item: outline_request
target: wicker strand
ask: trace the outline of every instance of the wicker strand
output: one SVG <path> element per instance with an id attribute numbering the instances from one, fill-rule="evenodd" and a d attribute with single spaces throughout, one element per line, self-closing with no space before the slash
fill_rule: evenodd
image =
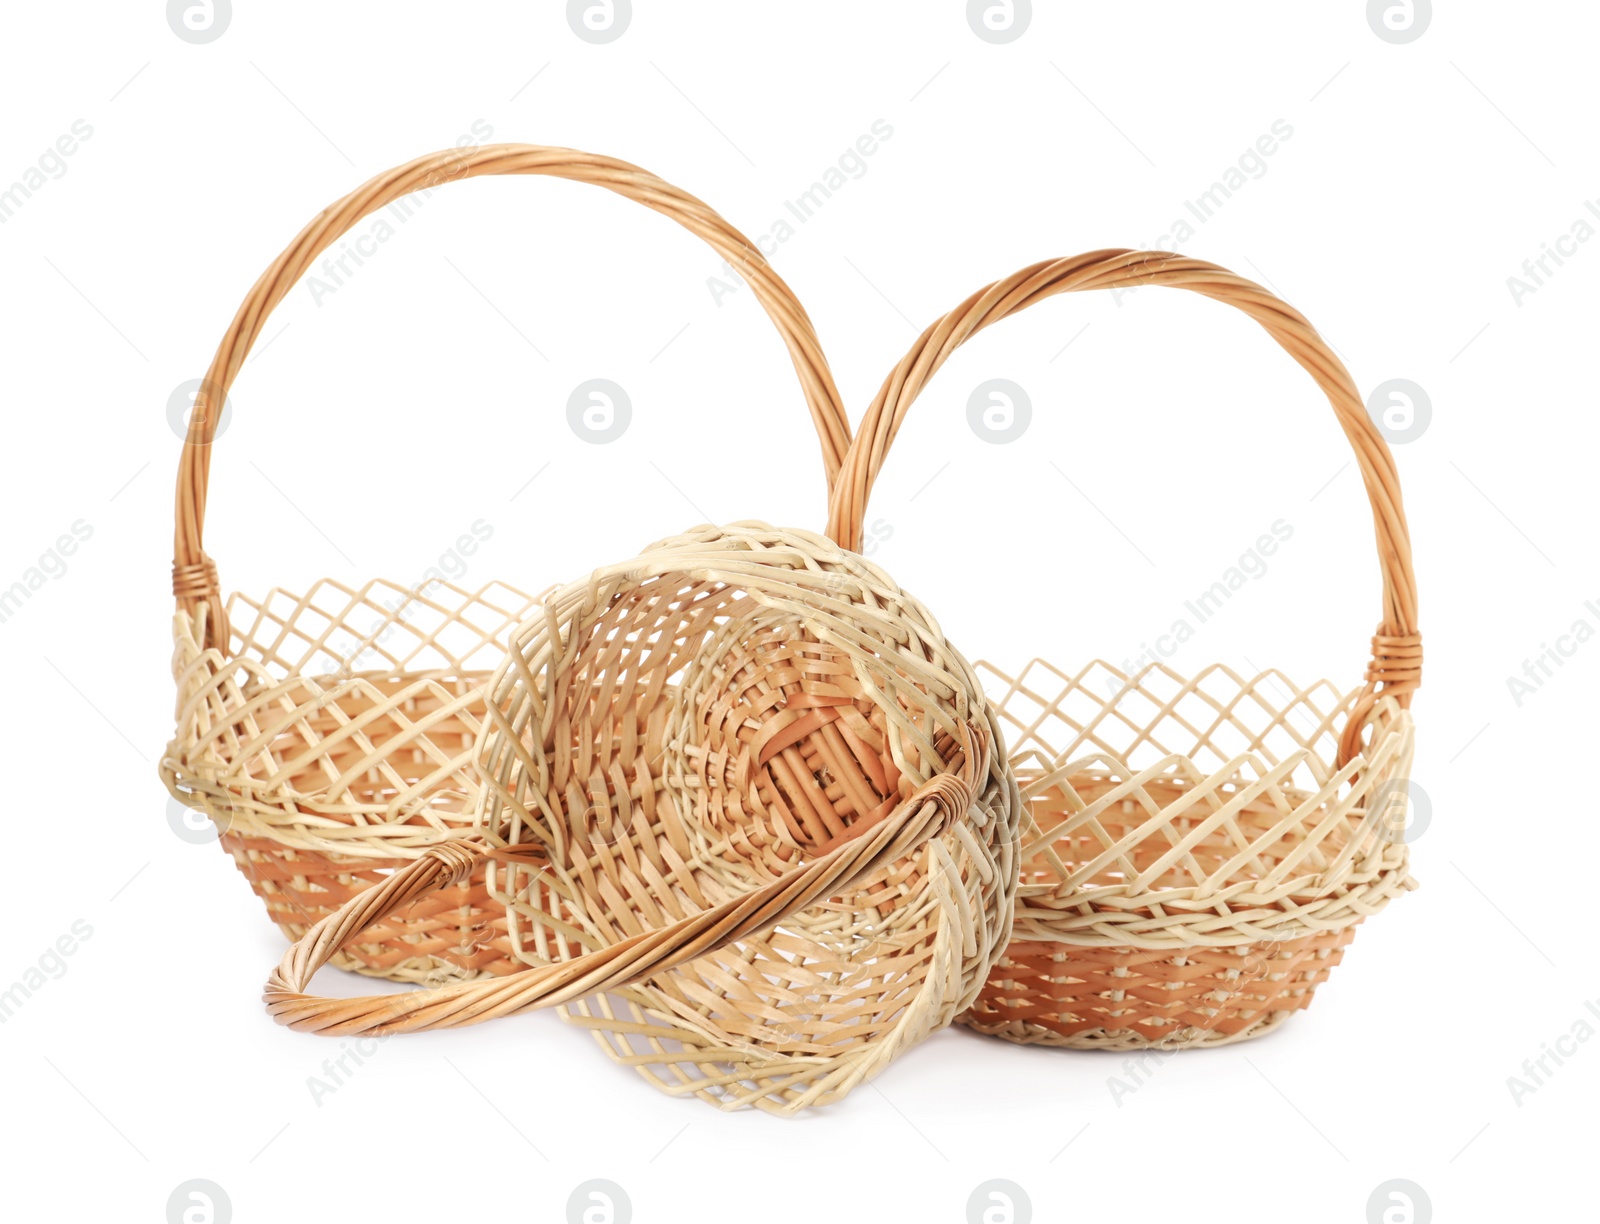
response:
<path id="1" fill-rule="evenodd" d="M 820 439 L 830 490 L 851 439 L 848 418 L 809 317 L 791 291 L 752 242 L 701 201 L 624 161 L 574 150 L 527 145 L 498 144 L 470 150 L 453 149 L 431 154 L 380 174 L 318 214 L 255 283 L 223 337 L 196 398 L 177 476 L 173 587 L 180 611 L 192 614 L 203 604 L 209 610 L 204 644 L 228 653 L 232 639 L 215 567 L 203 544 L 212 441 L 220 414 L 209 409 L 223 402 L 271 313 L 320 254 L 364 218 L 409 193 L 480 175 L 525 174 L 559 177 L 603 187 L 665 215 L 701 238 L 739 271 L 779 331 L 799 377 Z"/>
<path id="2" fill-rule="evenodd" d="M 198 562 L 187 564 L 174 563 L 172 577 L 173 592 L 181 600 L 187 598 L 203 602 L 218 593 L 220 588 L 216 566 L 208 557 Z"/>

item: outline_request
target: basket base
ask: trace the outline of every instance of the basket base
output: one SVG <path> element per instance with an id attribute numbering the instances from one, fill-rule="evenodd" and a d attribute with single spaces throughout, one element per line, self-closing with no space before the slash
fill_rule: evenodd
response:
<path id="1" fill-rule="evenodd" d="M 1056 942 L 1014 941 L 991 973 L 976 1003 L 960 1019 L 976 1031 L 1024 1044 L 1119 1051 L 1147 1048 L 1173 1049 L 1232 1043 L 1265 1034 L 1310 1003 L 1316 988 L 1340 962 L 1356 931 L 1354 926 L 1299 938 L 1228 947 L 1149 950 L 1124 947 L 1085 947 Z"/>
<path id="2" fill-rule="evenodd" d="M 430 986 L 452 981 L 512 974 L 526 966 L 512 954 L 503 907 L 490 899 L 481 870 L 464 883 L 429 894 L 366 931 L 361 938 L 333 956 L 330 965 L 372 977 Z M 220 842 L 266 906 L 270 918 L 292 943 L 315 923 L 408 862 L 404 859 L 384 860 L 346 858 L 287 848 L 272 840 L 224 834 Z"/>

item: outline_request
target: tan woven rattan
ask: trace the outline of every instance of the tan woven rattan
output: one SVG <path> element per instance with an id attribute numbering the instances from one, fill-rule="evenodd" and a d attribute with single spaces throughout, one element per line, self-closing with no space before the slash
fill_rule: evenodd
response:
<path id="1" fill-rule="evenodd" d="M 1404 840 L 1395 833 L 1394 807 L 1404 803 L 1412 753 L 1411 695 L 1420 681 L 1421 652 L 1410 546 L 1394 460 L 1343 365 L 1304 317 L 1259 286 L 1205 262 L 1161 252 L 1111 250 L 1037 264 L 980 291 L 927 329 L 894 370 L 868 409 L 833 492 L 830 534 L 847 547 L 858 547 L 870 488 L 914 398 L 955 349 L 982 328 L 1055 293 L 1157 284 L 1186 289 L 1234 306 L 1254 318 L 1322 386 L 1353 449 L 1374 511 L 1384 606 L 1364 686 L 1348 696 L 1326 684 L 1300 690 L 1275 672 L 1247 680 L 1221 667 L 1190 679 L 1157 664 L 1131 679 L 1100 664 L 1070 675 L 1036 662 L 1015 682 L 992 670 L 1016 774 L 1026 797 L 1016 937 L 965 1022 L 981 1030 L 1022 1042 L 1089 1047 L 1178 1046 L 1229 1042 L 1267 1031 L 1309 1001 L 1362 920 L 1412 885 Z"/>
<path id="2" fill-rule="evenodd" d="M 676 220 L 741 271 L 787 346 L 819 435 L 830 485 L 851 438 L 845 413 L 807 314 L 753 244 L 702 202 L 627 162 L 570 150 L 514 144 L 434 153 L 378 176 L 316 216 L 257 281 L 225 334 L 195 402 L 178 474 L 174 566 L 176 730 L 160 766 L 170 792 L 217 823 L 225 847 L 290 939 L 422 853 L 470 827 L 477 792 L 471 760 L 483 719 L 483 684 L 502 656 L 510 632 L 537 606 L 532 597 L 496 583 L 473 592 L 438 582 L 416 587 L 378 581 L 356 588 L 323 581 L 304 594 L 275 590 L 258 600 L 237 594 L 225 601 L 203 537 L 212 445 L 221 405 L 272 311 L 319 255 L 365 217 L 407 194 L 478 175 L 547 175 L 601 186 Z M 502 972 L 521 965 L 512 955 L 502 908 L 488 899 L 480 870 L 369 927 L 334 960 L 343 967 L 403 980 L 433 981 L 441 971 Z"/>
<path id="3" fill-rule="evenodd" d="M 477 837 L 428 849 L 416 862 L 322 921 L 289 952 L 268 986 L 268 1007 L 282 1023 L 329 1034 L 380 1033 L 465 1024 L 598 994 L 577 1013 L 611 1051 L 666 1089 L 730 1108 L 751 1104 L 780 1114 L 835 1100 L 971 1004 L 1011 931 L 1020 796 L 1005 764 L 990 755 L 998 731 L 974 674 L 923 608 L 870 562 L 818 536 L 751 523 L 696 529 L 552 593 L 510 639 L 508 656 L 488 685 Z M 304 993 L 312 972 L 371 923 L 462 877 L 487 857 L 491 893 L 506 904 L 511 949 L 529 967 L 508 977 L 364 999 L 318 999 Z"/>

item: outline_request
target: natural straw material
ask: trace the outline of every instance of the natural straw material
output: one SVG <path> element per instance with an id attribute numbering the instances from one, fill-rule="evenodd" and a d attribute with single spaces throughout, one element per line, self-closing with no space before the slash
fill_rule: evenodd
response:
<path id="1" fill-rule="evenodd" d="M 428 850 L 470 827 L 477 790 L 471 759 L 484 716 L 482 687 L 512 631 L 537 605 L 529 596 L 496 583 L 473 592 L 440 582 L 412 588 L 379 580 L 355 587 L 323 581 L 302 595 L 275 589 L 259 600 L 236 594 L 226 602 L 203 540 L 213 436 L 227 394 L 272 311 L 320 254 L 365 217 L 408 194 L 479 175 L 545 175 L 598 185 L 665 215 L 700 237 L 739 270 L 778 329 L 798 375 L 817 430 L 830 484 L 850 439 L 849 425 L 810 321 L 792 293 L 749 241 L 702 202 L 627 162 L 569 150 L 511 144 L 432 154 L 378 176 L 316 216 L 254 285 L 224 336 L 195 403 L 178 475 L 174 564 L 176 732 L 160 766 L 169 791 L 216 822 L 227 850 L 290 938 Z M 408 981 L 433 981 L 442 973 L 504 972 L 516 967 L 502 909 L 486 897 L 481 871 L 389 915 L 342 949 L 334 964 Z M 370 481 L 376 498 L 391 495 L 383 475 L 357 466 L 329 477 Z M 427 495 L 446 504 L 450 481 L 439 475 Z"/>
<path id="2" fill-rule="evenodd" d="M 1406 846 L 1394 830 L 1413 756 L 1410 699 L 1420 680 L 1421 652 L 1410 546 L 1394 460 L 1343 365 L 1304 317 L 1259 286 L 1205 262 L 1160 252 L 1101 251 L 1036 265 L 983 289 L 929 328 L 896 367 L 867 412 L 834 490 L 830 535 L 857 548 L 870 489 L 913 400 L 954 350 L 979 330 L 1040 300 L 1069 291 L 1157 285 L 1186 289 L 1234 306 L 1254 318 L 1320 384 L 1354 452 L 1373 510 L 1383 589 L 1383 612 L 1364 686 L 1348 697 L 1327 685 L 1299 690 L 1276 672 L 1246 680 L 1220 667 L 1188 679 L 1158 664 L 1131 678 L 1099 664 L 1070 675 L 1036 663 L 1016 682 L 995 673 L 1015 771 L 1026 795 L 1016 936 L 966 1023 L 1016 1041 L 1087 1047 L 1179 1046 L 1228 1042 L 1267 1031 L 1309 1001 L 1361 921 L 1411 885 Z"/>
<path id="3" fill-rule="evenodd" d="M 834 1100 L 958 1014 L 975 996 L 1011 929 L 1019 796 L 1010 775 L 990 753 L 997 731 L 969 665 L 945 643 L 930 615 L 874 565 L 818 536 L 748 523 L 690 531 L 557 591 L 512 635 L 507 656 L 488 687 L 476 837 L 426 851 L 417 862 L 323 920 L 289 952 L 267 990 L 268 1007 L 281 1023 L 328 1034 L 382 1033 L 460 1025 L 616 990 L 625 1014 L 602 997 L 581 1013 L 610 1051 L 671 1092 L 785 1113 Z M 369 999 L 320 999 L 304 994 L 312 972 L 375 920 L 463 877 L 486 856 L 491 893 L 506 905 L 512 952 L 530 967 L 508 977 Z"/>

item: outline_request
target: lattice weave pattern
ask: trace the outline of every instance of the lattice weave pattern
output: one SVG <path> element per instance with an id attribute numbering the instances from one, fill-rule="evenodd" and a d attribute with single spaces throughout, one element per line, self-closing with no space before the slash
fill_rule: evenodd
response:
<path id="1" fill-rule="evenodd" d="M 421 851 L 472 827 L 477 791 L 474 754 L 483 719 L 483 687 L 513 631 L 537 605 L 537 600 L 498 583 L 474 592 L 440 581 L 412 588 L 376 581 L 357 589 L 323 581 L 302 597 L 275 590 L 259 603 L 236 594 L 230 603 L 231 654 L 201 644 L 190 617 L 176 617 L 177 733 L 162 761 L 162 776 L 177 797 L 209 815 L 221 832 L 221 842 L 290 939 Z M 501 908 L 489 902 L 480 873 L 477 879 L 433 896 L 340 954 L 338 966 L 411 981 L 431 981 L 450 971 L 507 971 L 513 967 Z"/>

